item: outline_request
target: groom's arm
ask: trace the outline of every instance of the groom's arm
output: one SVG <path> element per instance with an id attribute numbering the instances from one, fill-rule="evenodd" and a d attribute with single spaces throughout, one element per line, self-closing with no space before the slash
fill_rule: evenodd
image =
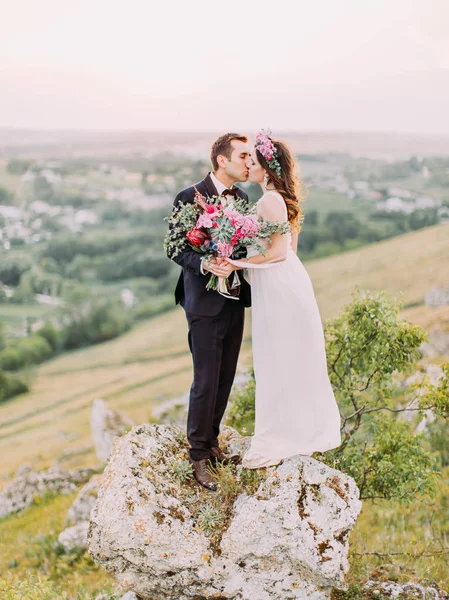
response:
<path id="1" fill-rule="evenodd" d="M 180 266 L 188 271 L 196 274 L 197 276 L 206 275 L 202 267 L 202 259 L 203 257 L 200 253 L 196 252 L 188 247 L 185 247 L 180 253 L 175 256 L 171 255 L 170 250 L 167 250 L 167 256 Z M 180 203 L 186 204 L 187 203 L 192 203 L 192 199 L 188 189 L 180 192 L 176 197 L 173 204 L 173 209 L 176 209 Z M 174 241 L 171 235 L 172 230 L 170 227 L 169 232 L 169 236 L 172 241 Z"/>

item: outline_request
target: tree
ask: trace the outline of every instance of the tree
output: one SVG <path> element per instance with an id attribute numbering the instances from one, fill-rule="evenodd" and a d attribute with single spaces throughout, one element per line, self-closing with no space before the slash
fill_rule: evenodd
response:
<path id="1" fill-rule="evenodd" d="M 360 228 L 360 223 L 356 217 L 352 213 L 343 211 L 337 211 L 335 212 L 330 212 L 325 219 L 325 223 L 328 229 L 331 239 L 339 244 L 343 247 L 346 240 L 349 239 L 353 239 L 357 238 Z"/>
<path id="2" fill-rule="evenodd" d="M 438 385 L 431 385 L 424 376 L 404 389 L 398 387 L 398 376 L 411 371 L 420 357 L 418 348 L 427 337 L 421 328 L 399 318 L 399 304 L 390 301 L 383 293 L 373 294 L 359 292 L 339 316 L 328 323 L 325 329 L 329 375 L 339 407 L 341 416 L 342 444 L 335 450 L 316 456 L 322 461 L 349 474 L 355 478 L 363 499 L 371 498 L 394 499 L 407 502 L 417 494 L 433 492 L 437 475 L 437 466 L 434 456 L 425 449 L 424 437 L 415 433 L 416 425 L 399 418 L 399 414 L 407 412 L 418 419 L 431 409 L 439 421 L 449 420 L 449 364 L 444 367 L 444 374 Z M 254 387 L 248 387 L 234 397 L 230 425 L 250 427 L 248 417 L 254 409 Z M 398 392 L 403 393 L 404 399 L 398 400 Z"/>
<path id="3" fill-rule="evenodd" d="M 33 162 L 27 160 L 21 159 L 14 159 L 9 161 L 7 167 L 7 171 L 12 174 L 21 175 L 25 173 L 29 169 Z"/>

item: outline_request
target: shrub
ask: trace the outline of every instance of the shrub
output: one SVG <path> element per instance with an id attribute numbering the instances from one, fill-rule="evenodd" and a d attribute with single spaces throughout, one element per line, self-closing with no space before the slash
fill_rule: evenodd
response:
<path id="1" fill-rule="evenodd" d="M 38 364 L 49 358 L 53 353 L 52 348 L 46 339 L 35 333 L 16 342 L 15 342 L 0 352 L 0 368 L 9 371 L 14 371 L 31 365 Z"/>
<path id="2" fill-rule="evenodd" d="M 104 302 L 92 301 L 88 301 L 81 305 L 74 306 L 66 311 L 65 318 L 69 323 L 64 330 L 63 334 L 64 338 L 63 345 L 64 349 L 71 349 L 98 343 L 115 338 L 130 328 L 132 324 L 132 319 L 130 315 L 115 302 Z"/>
<path id="3" fill-rule="evenodd" d="M 172 294 L 166 294 L 142 302 L 137 305 L 133 311 L 133 316 L 136 320 L 140 320 L 150 318 L 173 309 L 174 307 L 174 299 Z"/>
<path id="4" fill-rule="evenodd" d="M 53 325 L 50 321 L 47 321 L 44 326 L 40 327 L 36 333 L 39 336 L 45 339 L 48 343 L 52 349 L 53 353 L 57 352 L 59 350 L 61 343 L 61 334 Z"/>
<path id="5" fill-rule="evenodd" d="M 241 433 L 248 434 L 252 434 L 254 430 L 255 410 L 255 385 L 254 372 L 251 371 L 250 376 L 250 380 L 242 387 L 234 392 L 231 397 L 231 402 L 227 420 L 227 424 L 238 429 Z"/>
<path id="6" fill-rule="evenodd" d="M 5 401 L 15 396 L 28 391 L 28 386 L 26 382 L 22 379 L 8 374 L 1 370 L 0 371 L 0 403 Z"/>

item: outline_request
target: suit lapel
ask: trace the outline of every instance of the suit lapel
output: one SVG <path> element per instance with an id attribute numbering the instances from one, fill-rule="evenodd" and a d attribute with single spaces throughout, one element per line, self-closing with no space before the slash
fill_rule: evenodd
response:
<path id="1" fill-rule="evenodd" d="M 217 190 L 210 176 L 209 172 L 208 174 L 203 181 L 206 188 L 207 193 L 209 197 L 213 196 L 217 196 L 218 194 Z"/>

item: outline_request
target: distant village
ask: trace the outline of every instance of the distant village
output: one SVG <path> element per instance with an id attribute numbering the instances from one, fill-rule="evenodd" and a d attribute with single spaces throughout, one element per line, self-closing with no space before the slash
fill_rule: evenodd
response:
<path id="1" fill-rule="evenodd" d="M 105 202 L 116 201 L 124 204 L 129 211 L 136 209 L 147 210 L 172 202 L 172 196 L 164 191 L 174 186 L 175 180 L 170 175 L 160 178 L 150 175 L 145 177 L 139 172 L 130 172 L 125 169 L 102 164 L 99 169 L 99 174 L 105 175 L 104 181 L 92 181 L 83 176 L 71 175 L 63 177 L 56 170 L 62 166 L 59 162 L 51 161 L 38 170 L 29 170 L 20 177 L 20 182 L 16 195 L 15 205 L 0 205 L 0 247 L 7 251 L 19 240 L 25 244 L 32 244 L 51 239 L 55 229 L 67 231 L 71 233 L 81 233 L 88 227 L 98 225 L 101 221 L 101 216 L 95 209 L 77 208 L 68 203 L 58 204 L 56 199 L 49 202 L 36 198 L 37 194 L 33 193 L 35 181 L 40 177 L 54 190 L 55 197 L 62 195 L 69 189 L 71 194 L 77 193 L 84 198 L 92 201 L 93 207 L 99 199 Z M 144 190 L 142 184 L 151 185 L 156 192 L 149 194 Z M 107 183 L 109 179 L 121 185 L 111 185 Z"/>
<path id="2" fill-rule="evenodd" d="M 29 170 L 21 175 L 15 205 L 0 205 L 0 247 L 7 251 L 15 243 L 32 244 L 51 239 L 55 230 L 79 233 L 100 223 L 101 215 L 93 208 L 76 208 L 68 203 L 58 204 L 56 198 L 68 189 L 92 201 L 94 208 L 97 200 L 121 202 L 129 211 L 136 209 L 146 210 L 170 203 L 180 180 L 169 174 L 158 175 L 127 171 L 123 168 L 102 163 L 96 171 L 97 177 L 87 177 L 75 173 L 62 176 L 59 171 L 62 165 L 59 161 L 47 161 L 38 169 Z M 374 189 L 370 183 L 364 180 L 349 182 L 342 171 L 330 169 L 327 173 L 312 174 L 308 182 L 312 187 L 334 191 L 351 199 L 356 198 L 373 202 L 373 209 L 379 212 L 408 214 L 420 209 L 437 209 L 440 222 L 449 221 L 449 209 L 437 198 L 397 187 L 389 187 L 382 191 Z M 45 181 L 54 192 L 55 197 L 50 203 L 33 196 L 34 183 L 38 177 Z M 182 168 L 182 175 L 188 183 L 191 169 Z M 422 166 L 422 174 L 426 179 L 431 176 L 428 167 Z"/>

